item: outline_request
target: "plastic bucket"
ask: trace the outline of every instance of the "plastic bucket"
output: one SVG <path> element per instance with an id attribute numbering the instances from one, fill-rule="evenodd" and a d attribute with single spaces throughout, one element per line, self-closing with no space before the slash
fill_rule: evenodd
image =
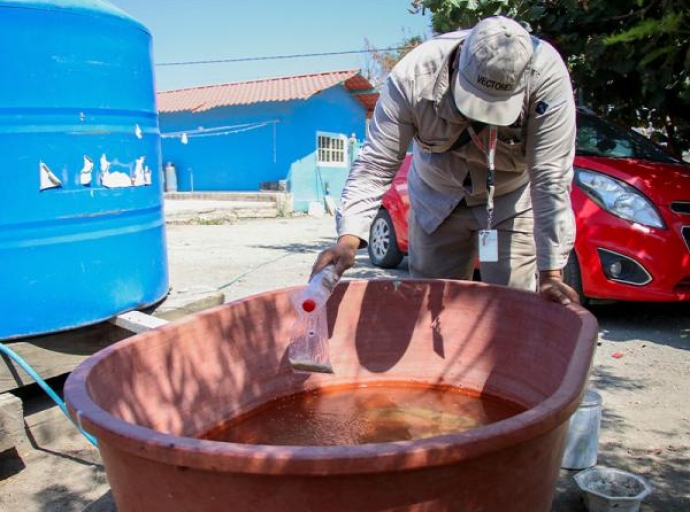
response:
<path id="1" fill-rule="evenodd" d="M 597 464 L 597 460 L 600 431 L 602 398 L 598 392 L 592 389 L 588 389 L 585 394 L 582 403 L 570 419 L 564 454 L 561 467 L 565 469 L 577 470 L 589 468 Z"/>
<path id="2" fill-rule="evenodd" d="M 641 477 L 628 472 L 612 468 L 597 466 L 576 474 L 574 478 L 584 494 L 584 500 L 589 512 L 639 512 L 642 500 L 650 494 L 652 489 L 648 482 Z"/>

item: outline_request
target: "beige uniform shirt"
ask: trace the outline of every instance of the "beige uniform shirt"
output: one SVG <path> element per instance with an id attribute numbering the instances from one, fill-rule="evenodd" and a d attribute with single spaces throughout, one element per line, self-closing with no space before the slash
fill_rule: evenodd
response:
<path id="1" fill-rule="evenodd" d="M 453 150 L 453 145 L 470 122 L 456 109 L 451 91 L 451 70 L 456 52 L 468 32 L 460 31 L 441 35 L 420 45 L 401 60 L 391 73 L 382 91 L 369 127 L 369 133 L 358 158 L 353 164 L 342 195 L 337 217 L 338 235 L 351 234 L 368 243 L 369 227 L 380 205 L 381 200 L 413 140 L 413 160 L 409 175 L 410 203 L 421 226 L 432 233 L 464 198 L 470 206 L 486 203 L 487 156 L 472 142 Z M 528 89 L 521 115 L 512 126 L 499 127 L 495 164 L 495 201 L 494 224 L 532 207 L 535 221 L 535 238 L 538 270 L 563 269 L 573 244 L 575 228 L 569 194 L 572 181 L 575 137 L 575 104 L 569 76 L 564 63 L 553 46 L 533 37 L 534 49 Z M 530 193 L 509 204 L 500 197 L 528 184 Z M 486 143 L 488 129 L 478 135 Z M 464 187 L 468 173 L 472 188 Z"/>

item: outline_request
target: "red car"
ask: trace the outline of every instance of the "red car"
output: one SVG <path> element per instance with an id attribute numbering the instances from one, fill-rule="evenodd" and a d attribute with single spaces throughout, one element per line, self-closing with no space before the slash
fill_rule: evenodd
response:
<path id="1" fill-rule="evenodd" d="M 674 158 L 640 134 L 612 124 L 583 109 L 578 109 L 575 173 L 571 198 L 577 221 L 577 239 L 564 273 L 565 280 L 580 293 L 583 304 L 593 300 L 647 301 L 669 302 L 690 300 L 690 165 Z M 407 253 L 407 215 L 409 206 L 406 178 L 412 158 L 408 155 L 383 200 L 381 208 L 372 224 L 368 249 L 371 263 L 386 268 L 397 267 Z"/>

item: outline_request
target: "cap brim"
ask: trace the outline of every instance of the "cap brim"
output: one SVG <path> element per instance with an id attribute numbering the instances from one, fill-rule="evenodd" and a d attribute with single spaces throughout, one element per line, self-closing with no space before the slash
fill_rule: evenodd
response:
<path id="1" fill-rule="evenodd" d="M 490 96 L 473 86 L 460 72 L 456 72 L 454 81 L 453 94 L 455 103 L 460 112 L 469 119 L 497 126 L 508 126 L 515 122 L 521 111 L 525 93 L 524 89 L 514 95 L 502 97 Z"/>

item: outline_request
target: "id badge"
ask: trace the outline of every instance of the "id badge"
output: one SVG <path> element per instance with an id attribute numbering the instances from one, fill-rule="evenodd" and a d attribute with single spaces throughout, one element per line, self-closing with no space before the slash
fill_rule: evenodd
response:
<path id="1" fill-rule="evenodd" d="M 498 251 L 497 230 L 479 230 L 478 236 L 479 262 L 498 262 Z"/>

